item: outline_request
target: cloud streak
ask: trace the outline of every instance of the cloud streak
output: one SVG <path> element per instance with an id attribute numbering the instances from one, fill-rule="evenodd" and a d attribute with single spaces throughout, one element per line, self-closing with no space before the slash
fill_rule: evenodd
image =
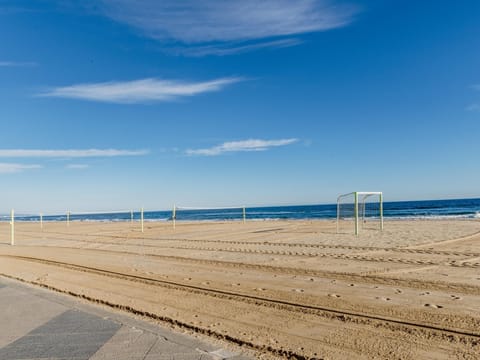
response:
<path id="1" fill-rule="evenodd" d="M 39 169 L 43 167 L 40 165 L 34 164 L 32 165 L 26 164 L 6 163 L 0 163 L 0 174 L 9 174 L 22 172 L 26 170 Z"/>
<path id="2" fill-rule="evenodd" d="M 66 169 L 79 170 L 83 170 L 89 168 L 89 165 L 85 164 L 69 164 L 65 166 Z"/>
<path id="3" fill-rule="evenodd" d="M 134 156 L 140 156 L 148 154 L 148 150 L 130 150 L 108 149 L 88 149 L 80 150 L 76 149 L 62 150 L 39 150 L 17 149 L 0 149 L 0 158 L 81 158 L 104 157 Z"/>
<path id="4" fill-rule="evenodd" d="M 283 39 L 266 42 L 254 43 L 242 43 L 234 45 L 228 44 L 211 45 L 190 47 L 185 46 L 183 47 L 177 47 L 168 49 L 167 52 L 176 55 L 181 55 L 193 57 L 202 57 L 208 55 L 224 56 L 249 52 L 250 51 L 261 49 L 266 49 L 283 48 L 295 46 L 300 44 L 304 41 L 294 38 L 286 38 L 288 39 Z"/>
<path id="5" fill-rule="evenodd" d="M 476 102 L 477 103 L 473 103 L 465 107 L 466 112 L 467 111 L 474 112 L 480 112 L 480 103 Z M 473 84 L 475 85 L 471 85 L 471 89 L 472 89 L 476 91 L 480 91 L 480 84 Z"/>
<path id="6" fill-rule="evenodd" d="M 0 67 L 30 67 L 37 66 L 37 63 L 33 62 L 20 62 L 4 61 L 0 61 Z"/>
<path id="7" fill-rule="evenodd" d="M 466 107 L 467 112 L 468 111 L 475 112 L 480 112 L 480 104 L 475 104 L 477 103 L 473 104 L 472 104 Z"/>
<path id="8" fill-rule="evenodd" d="M 151 78 L 122 82 L 111 82 L 80 84 L 63 87 L 58 87 L 37 95 L 44 97 L 54 97 L 76 99 L 113 103 L 122 103 L 126 104 L 156 102 L 171 101 L 175 100 L 179 98 L 197 95 L 204 93 L 219 91 L 227 86 L 245 80 L 238 77 L 229 77 L 200 82 L 190 82 L 178 80 L 163 80 Z"/>
<path id="9" fill-rule="evenodd" d="M 190 149 L 186 150 L 186 155 L 197 156 L 216 156 L 221 155 L 226 153 L 239 152 L 264 151 L 274 147 L 286 146 L 298 142 L 298 139 L 294 138 L 288 139 L 269 140 L 255 139 L 251 139 L 239 141 L 225 142 L 224 143 L 210 148 L 198 149 Z"/>
<path id="10" fill-rule="evenodd" d="M 352 5 L 342 4 L 332 0 L 244 0 L 240 1 L 206 0 L 201 1 L 195 0 L 103 0 L 100 9 L 106 16 L 135 28 L 149 37 L 165 43 L 180 43 L 195 47 L 199 45 L 203 54 L 219 54 L 217 44 L 236 44 L 235 48 L 243 46 L 238 44 L 247 41 L 257 41 L 257 46 L 244 47 L 243 51 L 276 46 L 270 39 L 287 37 L 314 32 L 325 31 L 345 26 L 352 22 L 354 17 L 358 12 L 358 8 Z M 261 46 L 265 42 L 270 44 Z"/>

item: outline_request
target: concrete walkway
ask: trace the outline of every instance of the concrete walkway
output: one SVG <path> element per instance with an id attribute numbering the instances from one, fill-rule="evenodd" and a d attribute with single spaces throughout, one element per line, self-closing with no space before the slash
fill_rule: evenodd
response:
<path id="1" fill-rule="evenodd" d="M 87 359 L 98 360 L 102 359 L 129 360 L 143 359 L 147 360 L 160 359 L 215 359 L 246 360 L 247 358 L 193 338 L 175 333 L 165 328 L 118 313 L 82 303 L 74 299 L 42 289 L 32 287 L 0 277 L 0 360 L 27 359 Z"/>

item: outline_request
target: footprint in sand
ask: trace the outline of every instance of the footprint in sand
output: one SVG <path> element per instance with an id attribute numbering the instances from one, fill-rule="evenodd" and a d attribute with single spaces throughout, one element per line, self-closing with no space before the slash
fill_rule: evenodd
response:
<path id="1" fill-rule="evenodd" d="M 182 280 L 188 281 L 192 280 L 192 278 L 185 278 Z"/>
<path id="2" fill-rule="evenodd" d="M 206 282 L 202 282 L 202 285 L 210 285 L 210 282 L 208 281 L 204 281 Z"/>
<path id="3" fill-rule="evenodd" d="M 404 292 L 400 289 L 396 289 L 395 292 L 397 294 L 401 294 Z"/>
<path id="4" fill-rule="evenodd" d="M 349 284 L 350 288 L 351 287 L 355 286 L 355 284 Z"/>
<path id="5" fill-rule="evenodd" d="M 232 283 L 231 286 L 240 286 L 240 283 Z"/>
<path id="6" fill-rule="evenodd" d="M 461 300 L 462 298 L 458 296 L 454 295 L 449 296 L 451 297 L 451 300 Z"/>
<path id="7" fill-rule="evenodd" d="M 420 293 L 421 296 L 430 295 L 430 292 L 426 291 L 427 292 Z"/>
<path id="8" fill-rule="evenodd" d="M 390 301 L 391 299 L 392 298 L 384 297 L 377 297 L 375 298 L 381 300 L 386 301 Z"/>
<path id="9" fill-rule="evenodd" d="M 49 275 L 48 273 L 46 274 L 44 274 L 36 279 L 37 282 L 42 282 L 46 280 Z"/>
<path id="10" fill-rule="evenodd" d="M 437 309 L 439 309 L 443 308 L 443 306 L 434 304 L 427 304 L 429 303 L 423 305 L 426 307 L 429 307 Z"/>
<path id="11" fill-rule="evenodd" d="M 292 291 L 302 293 L 304 292 L 304 289 L 292 289 Z"/>
<path id="12" fill-rule="evenodd" d="M 328 294 L 329 297 L 338 298 L 342 297 L 341 296 L 336 294 Z"/>
<path id="13" fill-rule="evenodd" d="M 265 288 L 256 288 L 253 290 L 258 291 L 264 291 L 267 289 Z"/>

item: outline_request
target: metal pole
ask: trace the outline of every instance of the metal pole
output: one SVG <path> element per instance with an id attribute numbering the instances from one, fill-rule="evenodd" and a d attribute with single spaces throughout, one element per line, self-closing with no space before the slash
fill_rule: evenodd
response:
<path id="1" fill-rule="evenodd" d="M 380 193 L 379 197 L 380 199 L 380 226 L 382 232 L 384 230 L 384 226 L 383 209 L 383 193 Z"/>
<path id="2" fill-rule="evenodd" d="M 142 206 L 141 211 L 141 230 L 143 234 L 144 231 L 144 209 Z"/>
<path id="3" fill-rule="evenodd" d="M 131 223 L 133 223 L 133 219 L 134 215 L 133 216 L 133 211 L 132 209 L 130 213 L 131 217 Z"/>
<path id="4" fill-rule="evenodd" d="M 337 214 L 336 231 L 337 235 L 339 232 L 339 222 L 340 210 L 339 212 L 340 208 L 340 197 L 338 197 L 337 200 Z"/>
<path id="5" fill-rule="evenodd" d="M 70 223 L 70 211 L 67 211 L 67 227 L 69 227 Z"/>
<path id="6" fill-rule="evenodd" d="M 355 200 L 354 201 L 354 206 L 355 224 L 355 235 L 358 235 L 359 233 L 359 227 L 358 210 L 358 192 L 355 192 L 354 195 Z"/>
<path id="7" fill-rule="evenodd" d="M 172 214 L 173 226 L 174 231 L 176 228 L 176 206 L 174 203 L 173 208 Z"/>
<path id="8" fill-rule="evenodd" d="M 243 210 L 243 223 L 246 223 L 246 209 L 244 205 Z"/>
<path id="9" fill-rule="evenodd" d="M 365 222 L 366 206 L 366 200 L 368 196 L 364 196 L 362 200 L 362 227 Z"/>
<path id="10" fill-rule="evenodd" d="M 44 214 L 40 213 L 40 226 L 43 231 L 43 215 Z"/>
<path id="11" fill-rule="evenodd" d="M 10 224 L 11 228 L 11 246 L 14 246 L 15 235 L 14 230 L 14 211 L 12 208 L 11 213 L 11 220 Z"/>
<path id="12" fill-rule="evenodd" d="M 368 195 L 364 195 L 361 201 L 361 206 L 360 208 L 362 213 L 362 217 L 361 228 L 363 229 L 365 225 L 366 207 L 366 203 L 367 199 L 370 195 L 366 194 Z"/>

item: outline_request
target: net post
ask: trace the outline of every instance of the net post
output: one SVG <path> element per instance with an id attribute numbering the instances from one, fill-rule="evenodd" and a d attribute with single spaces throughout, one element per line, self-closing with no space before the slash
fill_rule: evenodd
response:
<path id="1" fill-rule="evenodd" d="M 357 235 L 359 234 L 359 230 L 358 207 L 358 192 L 354 192 L 354 208 L 355 226 L 355 235 Z"/>
<path id="2" fill-rule="evenodd" d="M 66 222 L 67 220 L 67 227 L 69 227 L 70 223 L 70 211 L 67 211 L 66 218 L 67 216 Z"/>
<path id="3" fill-rule="evenodd" d="M 361 206 L 362 214 L 362 229 L 365 222 L 366 208 L 366 203 L 368 196 L 364 196 L 362 200 L 362 208 Z"/>
<path id="4" fill-rule="evenodd" d="M 340 197 L 341 199 L 340 195 L 337 199 L 337 213 L 336 230 L 337 235 L 339 232 L 339 226 L 340 210 Z"/>
<path id="5" fill-rule="evenodd" d="M 384 230 L 384 226 L 383 209 L 383 193 L 380 193 L 379 198 L 379 202 L 380 202 L 379 206 L 380 212 L 380 228 L 382 232 Z"/>
<path id="6" fill-rule="evenodd" d="M 246 208 L 244 205 L 242 209 L 243 215 L 243 223 L 246 223 Z"/>
<path id="7" fill-rule="evenodd" d="M 43 215 L 44 214 L 40 213 L 40 227 L 43 231 Z"/>
<path id="8" fill-rule="evenodd" d="M 141 231 L 143 234 L 144 230 L 144 209 L 142 206 L 141 211 Z"/>
<path id="9" fill-rule="evenodd" d="M 175 231 L 176 227 L 176 206 L 174 203 L 172 213 L 173 228 Z"/>
<path id="10" fill-rule="evenodd" d="M 14 246 L 15 235 L 14 228 L 14 209 L 12 209 L 11 212 L 11 219 L 10 223 L 11 233 L 11 246 Z"/>
<path id="11" fill-rule="evenodd" d="M 130 218 L 132 225 L 133 223 L 134 217 L 133 210 L 131 210 L 130 213 L 130 217 L 131 219 Z"/>

